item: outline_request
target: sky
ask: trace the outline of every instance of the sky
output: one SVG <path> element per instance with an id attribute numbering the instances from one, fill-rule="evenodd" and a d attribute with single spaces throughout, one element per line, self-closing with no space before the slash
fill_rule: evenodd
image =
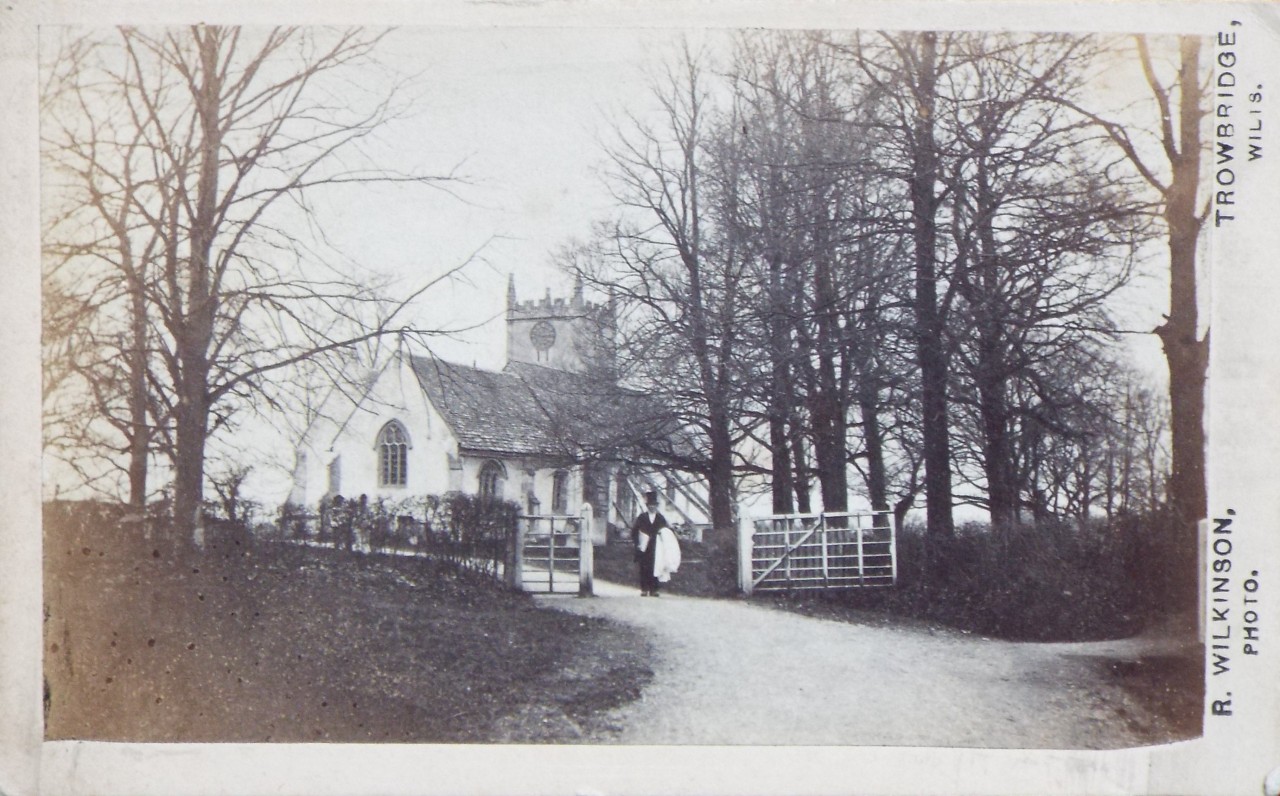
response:
<path id="1" fill-rule="evenodd" d="M 390 158 L 441 173 L 456 167 L 461 178 L 452 193 L 399 187 L 363 192 L 337 204 L 325 230 L 353 257 L 377 269 L 402 276 L 406 285 L 451 268 L 478 251 L 477 262 L 465 269 L 462 280 L 424 297 L 417 316 L 424 325 L 468 326 L 492 317 L 492 322 L 456 341 L 439 341 L 440 355 L 498 368 L 503 364 L 503 329 L 500 316 L 505 306 L 508 275 L 514 275 L 520 299 L 569 292 L 569 279 L 554 266 L 554 251 L 571 239 L 588 236 L 592 221 L 610 214 L 609 196 L 599 174 L 602 139 L 622 111 L 647 104 L 647 80 L 642 64 L 675 44 L 672 36 L 660 31 L 526 29 L 398 29 L 386 40 L 382 58 L 389 66 L 422 73 L 415 85 L 417 112 L 386 130 L 381 142 Z"/>
<path id="2" fill-rule="evenodd" d="M 643 115 L 653 108 L 648 75 L 676 52 L 684 35 L 713 55 L 727 51 L 733 32 L 611 28 L 406 28 L 393 31 L 380 50 L 385 64 L 404 73 L 414 73 L 415 114 L 388 127 L 380 138 L 380 159 L 441 173 L 457 168 L 461 178 L 450 193 L 403 187 L 364 189 L 339 198 L 323 210 L 326 233 L 353 259 L 379 271 L 399 276 L 406 289 L 479 253 L 461 281 L 423 297 L 415 318 L 428 326 L 469 326 L 491 319 L 483 328 L 437 344 L 441 356 L 498 368 L 503 364 L 503 313 L 508 275 L 514 274 L 519 298 L 568 293 L 570 280 L 554 263 L 555 250 L 572 239 L 588 236 L 592 221 L 614 215 L 611 199 L 599 173 L 612 124 L 627 112 Z M 1120 300 L 1134 328 L 1154 328 L 1165 285 L 1154 267 Z M 1121 64 L 1108 72 L 1098 89 L 1101 96 L 1130 92 L 1141 78 L 1133 64 Z M 1134 339 L 1139 358 L 1158 376 L 1159 349 Z"/>

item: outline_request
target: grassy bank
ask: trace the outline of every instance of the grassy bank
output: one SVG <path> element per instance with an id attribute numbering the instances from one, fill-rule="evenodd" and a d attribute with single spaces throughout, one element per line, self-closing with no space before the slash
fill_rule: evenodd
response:
<path id="1" fill-rule="evenodd" d="M 45 605 L 46 737 L 127 741 L 562 742 L 611 730 L 600 725 L 602 711 L 635 698 L 651 676 L 647 643 L 630 629 L 537 607 L 532 599 L 415 558 L 372 556 L 225 539 L 201 553 L 177 552 L 148 544 L 110 524 L 80 523 L 46 520 Z"/>

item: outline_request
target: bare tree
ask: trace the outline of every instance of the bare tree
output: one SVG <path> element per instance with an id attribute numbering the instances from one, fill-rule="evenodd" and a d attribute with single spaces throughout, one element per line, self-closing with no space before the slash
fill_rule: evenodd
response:
<path id="1" fill-rule="evenodd" d="M 1099 488 L 1104 498 L 1104 512 L 1108 518 L 1121 514 L 1144 513 L 1153 514 L 1165 505 L 1165 488 L 1168 477 L 1168 418 L 1167 397 L 1145 385 L 1133 374 L 1118 373 L 1111 383 L 1117 388 L 1108 403 L 1105 436 L 1104 471 Z"/>
<path id="2" fill-rule="evenodd" d="M 1202 161 L 1206 153 L 1201 129 L 1207 114 L 1208 90 L 1200 64 L 1201 40 L 1198 36 L 1180 36 L 1173 74 L 1164 76 L 1146 38 L 1137 36 L 1134 44 L 1157 117 L 1149 128 L 1155 132 L 1157 155 L 1148 150 L 1130 127 L 1105 117 L 1092 109 L 1074 108 L 1090 116 L 1158 197 L 1160 214 L 1165 226 L 1169 256 L 1169 311 L 1163 323 L 1154 330 L 1162 344 L 1169 372 L 1169 401 L 1171 413 L 1172 457 L 1169 490 L 1169 503 L 1184 533 L 1193 533 L 1195 522 L 1207 515 L 1205 464 L 1204 394 L 1208 360 L 1208 330 L 1201 334 L 1197 286 L 1197 250 L 1200 233 L 1208 216 L 1208 205 L 1199 206 Z"/>
<path id="3" fill-rule="evenodd" d="M 913 298 L 915 349 L 920 375 L 920 400 L 927 524 L 930 535 L 947 538 L 954 533 L 950 434 L 947 397 L 949 370 L 945 330 L 945 270 L 939 230 L 945 198 L 941 188 L 943 144 L 939 139 L 938 111 L 948 73 L 956 66 L 951 50 L 956 35 L 923 32 L 906 34 L 877 34 L 872 37 L 856 37 L 851 45 L 839 47 L 853 59 L 865 79 L 882 99 L 885 115 L 881 122 L 891 133 L 886 153 L 889 173 L 903 181 L 909 197 L 909 224 L 913 261 L 914 285 Z"/>
<path id="4" fill-rule="evenodd" d="M 827 510 L 845 508 L 850 466 L 860 471 L 873 506 L 892 507 L 900 522 L 923 490 L 933 537 L 948 537 L 957 500 L 989 508 L 996 524 L 1011 524 L 1025 507 L 1041 518 L 1066 511 L 1082 519 L 1102 500 L 1113 506 L 1101 465 L 1113 446 L 1104 413 L 1120 393 L 1106 388 L 1117 332 L 1110 305 L 1150 233 L 1149 208 L 1109 147 L 1098 142 L 1096 120 L 1078 106 L 1102 43 L 1088 36 L 923 34 L 839 36 L 803 34 L 740 36 L 726 84 L 709 84 L 688 54 L 659 92 L 662 122 L 651 125 L 634 116 L 611 155 L 621 220 L 605 228 L 576 269 L 620 301 L 625 353 L 645 384 L 683 408 L 715 461 L 714 429 L 729 446 L 748 439 L 738 455 L 767 451 L 760 464 L 723 455 L 724 470 L 769 475 L 775 512 L 807 506 L 809 479 L 818 480 Z M 713 113 L 707 97 L 724 86 L 729 101 Z M 953 482 L 973 488 L 973 494 L 953 494 Z"/>
<path id="5" fill-rule="evenodd" d="M 247 523 L 250 519 L 251 504 L 244 497 L 244 486 L 253 468 L 249 465 L 229 465 L 222 472 L 209 476 L 217 496 L 220 510 L 230 523 Z"/>
<path id="6" fill-rule="evenodd" d="M 949 106 L 946 121 L 953 132 L 945 170 L 954 258 L 950 288 L 956 295 L 947 325 L 954 340 L 954 373 L 964 384 L 956 389 L 956 401 L 972 401 L 978 424 L 979 458 L 986 480 L 984 503 L 997 526 L 1016 522 L 1019 506 L 1019 486 L 1013 459 L 1014 409 L 1007 398 L 1010 381 L 1030 378 L 1033 385 L 1044 382 L 1036 374 L 1062 367 L 1074 348 L 1086 352 L 1117 336 L 1107 301 L 1128 282 L 1139 247 L 1146 238 L 1146 205 L 1134 199 L 1134 186 L 1107 174 L 1107 154 L 1092 140 L 1090 120 L 1065 109 L 1058 100 L 1076 97 L 1098 52 L 1095 38 L 1053 35 L 1002 35 L 960 40 L 958 48 L 969 62 L 962 101 Z"/>
<path id="7" fill-rule="evenodd" d="M 711 522 L 720 541 L 732 541 L 735 516 L 734 460 L 739 319 L 744 264 L 732 236 L 723 235 L 710 220 L 709 201 L 713 180 L 724 177 L 711 172 L 706 146 L 712 122 L 705 72 L 699 58 L 686 47 L 677 66 L 662 73 L 651 92 L 659 110 L 654 125 L 635 115 L 628 117 L 609 153 L 609 184 L 622 211 L 621 218 L 601 227 L 589 254 L 578 256 L 570 266 L 583 279 L 610 294 L 618 304 L 619 366 L 621 376 L 675 407 L 700 450 L 699 461 L 686 458 L 682 465 L 699 471 L 708 479 Z"/>
<path id="8" fill-rule="evenodd" d="M 96 462 L 110 470 L 115 457 L 98 453 L 122 448 L 127 455 L 128 503 L 141 512 L 147 499 L 148 469 L 155 424 L 150 418 L 150 320 L 147 297 L 160 235 L 136 217 L 135 208 L 154 187 L 141 164 L 151 153 L 145 134 L 122 105 L 96 106 L 97 84 L 84 79 L 101 57 L 101 45 L 81 37 L 64 42 L 43 89 L 45 181 L 56 198 L 46 204 L 44 283 L 46 431 L 66 436 L 48 439 L 49 447 L 88 478 Z M 91 401 L 68 403 L 60 391 L 69 375 Z M 140 79 L 126 63 L 118 77 L 126 84 Z M 58 406 L 71 408 L 69 415 L 59 416 Z"/>
<path id="9" fill-rule="evenodd" d="M 175 519 L 199 537 L 206 445 L 244 406 L 280 407 L 291 381 L 311 363 L 398 329 L 396 319 L 424 287 L 399 302 L 385 299 L 374 276 L 352 264 L 334 265 L 321 254 L 312 225 L 315 192 L 326 187 L 384 182 L 437 186 L 445 176 L 389 171 L 371 162 L 361 144 L 400 113 L 400 82 L 376 71 L 362 74 L 379 88 L 362 89 L 350 77 L 377 66 L 373 56 L 382 35 L 346 30 L 318 32 L 278 27 L 258 35 L 233 28 L 197 26 L 152 32 L 126 28 L 93 43 L 94 56 L 73 62 L 66 74 L 74 101 L 60 105 L 60 135 L 46 149 L 78 179 L 64 185 L 70 206 L 95 207 L 113 245 L 108 269 L 123 282 L 138 330 L 144 316 L 152 331 L 132 337 L 132 352 L 149 352 L 148 398 L 166 427 L 155 429 L 173 459 Z M 91 258 L 96 252 L 53 234 L 47 250 Z M 138 388 L 139 369 L 130 372 L 130 391 Z"/>
<path id="10" fill-rule="evenodd" d="M 1204 393 L 1208 359 L 1208 332 L 1201 336 L 1199 326 L 1196 265 L 1198 238 L 1208 211 L 1197 209 L 1202 151 L 1200 126 L 1206 113 L 1199 61 L 1200 38 L 1188 35 L 1181 40 L 1181 57 L 1175 87 L 1165 87 L 1157 77 L 1145 41 L 1139 37 L 1137 44 L 1145 75 L 1162 114 L 1162 144 L 1172 172 L 1168 184 L 1151 183 L 1162 190 L 1170 256 L 1170 310 L 1165 322 L 1155 330 L 1163 346 L 1169 370 L 1172 450 L 1169 496 L 1175 517 L 1189 526 L 1207 515 L 1205 468 Z M 1177 94 L 1178 133 L 1173 132 L 1170 95 Z"/>
<path id="11" fill-rule="evenodd" d="M 842 65 L 828 37 L 816 34 L 744 36 L 737 49 L 732 80 L 738 109 L 726 135 L 739 131 L 738 171 L 747 173 L 745 211 L 734 227 L 754 259 L 759 288 L 754 329 L 771 370 L 747 387 L 757 394 L 768 422 L 775 511 L 789 511 L 789 486 L 795 486 L 797 502 L 807 507 L 808 450 L 813 450 L 813 470 L 821 486 L 824 507 L 832 512 L 847 508 L 849 462 L 862 472 L 870 502 L 878 508 L 887 506 L 885 402 L 891 383 L 907 364 L 891 338 L 910 329 L 897 324 L 910 292 L 903 289 L 905 227 L 894 216 L 905 194 L 874 163 L 883 137 L 878 98 Z"/>
<path id="12" fill-rule="evenodd" d="M 778 95 L 783 92 L 782 62 L 787 44 L 772 36 L 740 38 L 734 57 L 734 107 L 716 136 L 717 159 L 730 164 L 734 182 L 723 194 L 730 199 L 720 211 L 721 221 L 737 240 L 745 258 L 751 259 L 751 294 L 756 297 L 743 329 L 744 344 L 765 354 L 758 358 L 759 369 L 743 373 L 746 389 L 755 395 L 761 421 L 767 426 L 768 439 L 761 442 L 769 452 L 769 476 L 773 512 L 780 514 L 810 510 L 801 399 L 793 372 L 796 356 L 795 325 L 802 296 L 798 283 L 797 253 L 790 237 L 795 221 L 790 204 L 791 119 Z"/>

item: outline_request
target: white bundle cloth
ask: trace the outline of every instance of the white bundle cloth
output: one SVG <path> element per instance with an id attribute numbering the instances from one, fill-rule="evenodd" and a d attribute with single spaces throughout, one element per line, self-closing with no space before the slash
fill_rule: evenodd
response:
<path id="1" fill-rule="evenodd" d="M 660 582 L 669 582 L 672 573 L 678 571 L 681 561 L 681 553 L 677 538 L 670 528 L 664 527 L 657 533 L 654 560 L 654 574 Z"/>

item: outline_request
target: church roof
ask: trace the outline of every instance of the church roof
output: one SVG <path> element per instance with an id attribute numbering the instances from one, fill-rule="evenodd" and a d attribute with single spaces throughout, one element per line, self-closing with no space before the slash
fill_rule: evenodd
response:
<path id="1" fill-rule="evenodd" d="M 670 416 L 653 400 L 601 378 L 525 363 L 511 362 L 500 373 L 456 364 L 429 357 L 413 356 L 412 367 L 424 392 L 445 420 L 464 449 L 506 454 L 555 456 L 573 458 L 618 455 L 641 436 L 658 435 L 670 427 Z"/>
<path id="2" fill-rule="evenodd" d="M 449 363 L 439 359 L 414 356 L 412 360 L 413 370 L 430 401 L 442 415 L 463 448 L 486 451 L 519 454 L 568 455 L 572 452 L 554 435 L 546 422 L 537 397 L 519 378 L 509 373 L 491 371 Z"/>

